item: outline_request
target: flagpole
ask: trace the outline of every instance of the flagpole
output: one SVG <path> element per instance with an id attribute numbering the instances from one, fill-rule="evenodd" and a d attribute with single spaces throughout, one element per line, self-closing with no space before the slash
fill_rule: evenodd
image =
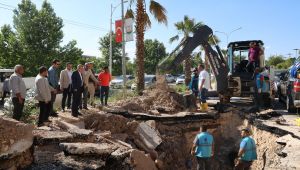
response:
<path id="1" fill-rule="evenodd" d="M 125 99 L 126 95 L 126 78 L 127 80 L 126 73 L 126 66 L 125 51 L 125 38 L 124 40 L 125 36 L 124 34 L 125 30 L 124 27 L 125 23 L 124 16 L 124 0 L 121 0 L 122 16 L 122 66 L 123 82 L 123 96 Z"/>

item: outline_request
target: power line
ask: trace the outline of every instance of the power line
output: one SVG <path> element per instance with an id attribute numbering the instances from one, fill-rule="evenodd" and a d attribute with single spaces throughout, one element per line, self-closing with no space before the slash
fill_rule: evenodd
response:
<path id="1" fill-rule="evenodd" d="M 12 8 L 16 8 L 16 7 L 11 5 L 5 4 L 0 2 L 0 5 L 6 6 Z"/>
<path id="2" fill-rule="evenodd" d="M 80 27 L 81 27 L 94 30 L 98 30 L 108 32 L 110 31 L 107 29 L 95 26 L 80 22 L 72 20 L 62 18 L 64 22 L 64 23 L 75 26 Z M 4 9 L 12 11 L 18 7 L 16 7 L 11 5 L 5 4 L 0 2 L 0 5 L 3 5 L 1 6 L 0 7 L 2 9 Z M 5 7 L 1 7 L 3 6 L 7 6 Z M 11 8 L 6 8 L 9 7 Z M 12 8 L 14 9 L 11 9 Z"/>
<path id="3" fill-rule="evenodd" d="M 9 8 L 3 7 L 0 6 L 1 9 L 4 9 L 12 11 L 14 10 Z"/>

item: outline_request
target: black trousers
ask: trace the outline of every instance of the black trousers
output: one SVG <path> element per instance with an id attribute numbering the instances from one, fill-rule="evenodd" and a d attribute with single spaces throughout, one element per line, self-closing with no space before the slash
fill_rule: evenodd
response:
<path id="1" fill-rule="evenodd" d="M 104 96 L 105 98 L 105 105 L 107 105 L 107 103 L 109 95 L 109 86 L 101 86 L 100 89 L 100 93 L 101 103 L 103 106 L 104 102 Z"/>
<path id="2" fill-rule="evenodd" d="M 51 108 L 51 102 L 46 103 L 42 101 L 39 101 L 39 103 L 40 111 L 38 124 L 41 124 L 48 120 Z"/>
<path id="3" fill-rule="evenodd" d="M 197 170 L 211 170 L 211 158 L 203 158 L 197 157 L 197 161 L 198 165 L 197 166 Z"/>
<path id="4" fill-rule="evenodd" d="M 22 103 L 20 103 L 18 98 L 17 97 L 13 97 L 15 98 L 12 98 L 13 106 L 14 106 L 13 111 L 13 119 L 18 120 L 20 120 L 21 117 L 23 112 L 24 104 L 25 101 L 24 98 Z"/>
<path id="5" fill-rule="evenodd" d="M 51 92 L 51 96 L 50 109 L 50 117 L 52 115 L 56 115 L 57 114 L 54 110 L 54 103 L 56 99 L 56 94 L 52 93 Z"/>
<path id="6" fill-rule="evenodd" d="M 5 91 L 3 92 L 2 101 L 4 105 L 4 100 L 7 96 L 8 94 L 9 96 L 10 92 Z"/>
<path id="7" fill-rule="evenodd" d="M 62 109 L 65 109 L 66 103 L 67 100 L 67 107 L 70 108 L 71 106 L 71 100 L 72 96 L 71 85 L 69 85 L 68 88 L 63 89 L 62 100 L 62 101 L 61 105 Z"/>
<path id="8" fill-rule="evenodd" d="M 73 95 L 72 110 L 72 115 L 74 116 L 78 116 L 79 112 L 78 110 L 79 110 L 80 103 L 81 103 L 83 88 L 79 88 L 81 89 L 73 90 Z"/>

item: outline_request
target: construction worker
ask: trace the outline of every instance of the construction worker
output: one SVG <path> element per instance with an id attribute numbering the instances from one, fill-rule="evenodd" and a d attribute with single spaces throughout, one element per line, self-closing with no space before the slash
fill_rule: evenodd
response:
<path id="1" fill-rule="evenodd" d="M 257 111 L 259 112 L 261 105 L 261 101 L 262 103 L 261 98 L 262 89 L 263 87 L 264 77 L 261 73 L 261 69 L 257 67 L 254 72 L 253 78 L 255 82 L 254 95 L 254 100 L 255 106 Z"/>
<path id="2" fill-rule="evenodd" d="M 201 126 L 200 131 L 200 133 L 195 137 L 191 151 L 191 155 L 195 155 L 198 163 L 197 170 L 210 170 L 211 168 L 210 166 L 211 162 L 211 158 L 214 154 L 214 145 L 213 136 L 209 133 L 207 131 L 207 126 Z"/>
<path id="3" fill-rule="evenodd" d="M 199 80 L 198 69 L 196 68 L 193 69 L 193 74 L 192 79 L 189 85 L 189 90 L 191 90 L 193 94 L 197 97 L 198 97 L 199 91 L 198 87 L 200 86 L 198 86 Z"/>
<path id="4" fill-rule="evenodd" d="M 204 112 L 208 110 L 208 105 L 206 101 L 207 97 L 208 90 L 210 87 L 210 78 L 208 73 L 205 69 L 205 68 L 203 64 L 200 64 L 198 68 L 199 74 L 199 93 L 200 105 L 201 111 L 205 111 Z"/>
<path id="5" fill-rule="evenodd" d="M 251 165 L 252 165 L 252 162 L 257 159 L 256 145 L 254 140 L 250 136 L 250 130 L 249 128 L 245 128 L 241 130 L 242 141 L 241 139 L 240 148 L 238 154 L 238 158 L 236 162 L 235 169 L 236 170 L 249 170 Z"/>

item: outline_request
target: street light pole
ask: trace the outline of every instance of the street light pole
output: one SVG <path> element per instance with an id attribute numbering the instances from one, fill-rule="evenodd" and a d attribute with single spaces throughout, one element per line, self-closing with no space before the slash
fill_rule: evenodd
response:
<path id="1" fill-rule="evenodd" d="M 296 59 L 299 57 L 299 52 L 298 54 L 299 49 L 292 49 L 295 50 L 296 56 L 295 55 Z"/>
<path id="2" fill-rule="evenodd" d="M 240 28 L 235 29 L 228 33 L 220 31 L 215 31 L 215 32 L 224 34 L 226 36 L 227 44 L 228 46 L 229 41 L 229 37 L 232 33 L 241 29 L 242 29 L 242 27 L 238 27 Z"/>
<path id="3" fill-rule="evenodd" d="M 125 23 L 124 16 L 124 0 L 121 0 L 122 16 L 122 66 L 123 82 L 123 95 L 125 99 L 126 93 L 126 78 L 127 80 L 126 73 L 126 67 L 125 52 L 125 41 L 124 37 L 125 39 L 124 28 Z"/>

